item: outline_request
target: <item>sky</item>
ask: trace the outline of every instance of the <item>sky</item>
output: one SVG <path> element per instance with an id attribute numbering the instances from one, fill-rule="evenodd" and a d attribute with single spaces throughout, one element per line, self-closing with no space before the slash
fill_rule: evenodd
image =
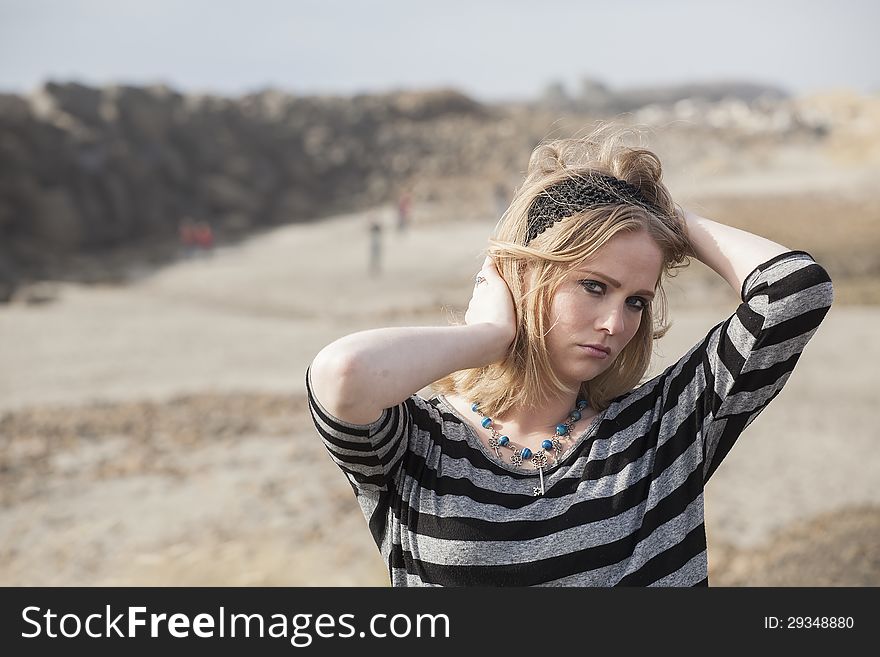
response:
<path id="1" fill-rule="evenodd" d="M 797 95 L 842 87 L 864 93 L 880 93 L 880 3 L 875 0 L 532 0 L 433 0 L 174 0 L 0 0 L 0 92 L 25 93 L 47 81 L 74 81 L 89 85 L 165 83 L 179 91 L 233 96 L 275 87 L 297 95 L 375 93 L 400 89 L 456 88 L 482 101 L 530 99 L 556 80 L 575 93 L 583 78 L 599 79 L 613 88 L 714 81 L 742 81 L 772 84 Z"/>

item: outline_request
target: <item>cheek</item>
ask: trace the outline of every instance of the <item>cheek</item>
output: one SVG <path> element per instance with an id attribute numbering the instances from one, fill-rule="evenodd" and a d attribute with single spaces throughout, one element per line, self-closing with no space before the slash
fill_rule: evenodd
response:
<path id="1" fill-rule="evenodd" d="M 584 299 L 580 299 L 570 294 L 558 294 L 554 299 L 551 306 L 551 321 L 557 326 L 571 326 L 581 322 L 589 315 L 589 308 Z"/>
<path id="2" fill-rule="evenodd" d="M 631 328 L 628 325 L 627 330 L 627 344 L 634 338 L 640 328 L 645 316 L 645 312 L 644 311 L 638 315 L 634 316 Z"/>

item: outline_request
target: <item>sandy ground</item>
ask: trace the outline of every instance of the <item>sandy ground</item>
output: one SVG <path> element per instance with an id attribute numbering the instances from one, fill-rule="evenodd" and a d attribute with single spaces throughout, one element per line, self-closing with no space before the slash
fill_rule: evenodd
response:
<path id="1" fill-rule="evenodd" d="M 346 480 L 329 460 L 311 426 L 303 400 L 305 368 L 321 346 L 350 331 L 384 325 L 445 323 L 451 311 L 464 308 L 492 221 L 416 224 L 404 235 L 385 229 L 385 262 L 381 276 L 368 276 L 365 215 L 350 215 L 321 223 L 280 228 L 241 245 L 142 275 L 129 285 L 112 287 L 57 286 L 55 302 L 0 308 L 0 585 L 385 585 L 388 579 Z M 879 308 L 836 305 L 803 355 L 787 387 L 745 434 L 706 488 L 711 583 L 715 585 L 880 585 L 880 454 L 876 419 Z M 673 329 L 657 346 L 654 374 L 672 362 L 736 308 L 737 295 L 702 265 L 694 262 L 669 288 Z"/>

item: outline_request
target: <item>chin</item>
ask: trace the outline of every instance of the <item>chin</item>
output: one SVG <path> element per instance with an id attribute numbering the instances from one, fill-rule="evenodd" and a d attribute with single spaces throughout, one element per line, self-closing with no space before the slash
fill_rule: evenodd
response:
<path id="1" fill-rule="evenodd" d="M 586 369 L 578 374 L 579 379 L 583 382 L 587 382 L 599 376 L 607 371 L 610 367 L 610 365 L 601 367 L 598 368 L 594 367 L 587 370 Z"/>
<path id="2" fill-rule="evenodd" d="M 573 383 L 568 384 L 579 388 L 581 384 L 589 382 L 601 374 L 604 370 L 600 371 L 592 370 L 588 371 L 574 372 L 564 378 L 565 381 Z"/>

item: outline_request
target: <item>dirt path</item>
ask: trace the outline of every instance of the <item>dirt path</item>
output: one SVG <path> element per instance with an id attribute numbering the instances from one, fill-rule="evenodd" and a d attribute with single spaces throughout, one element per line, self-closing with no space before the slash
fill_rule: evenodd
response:
<path id="1" fill-rule="evenodd" d="M 321 346 L 350 331 L 383 325 L 446 322 L 445 306 L 463 308 L 492 222 L 417 225 L 406 235 L 386 231 L 386 267 L 380 278 L 368 277 L 365 218 L 360 214 L 321 224 L 284 227 L 208 259 L 184 261 L 123 288 L 62 287 L 54 304 L 0 307 L 0 447 L 0 536 L 0 584 L 383 584 L 388 581 L 347 483 L 323 451 L 304 412 L 302 380 L 306 366 Z M 878 308 L 834 307 L 783 392 L 747 432 L 708 485 L 706 504 L 713 584 L 766 584 L 779 577 L 794 585 L 880 584 L 876 545 L 880 544 L 880 452 L 875 418 Z M 669 289 L 674 327 L 659 346 L 653 373 L 671 363 L 735 308 L 736 296 L 697 263 Z"/>

